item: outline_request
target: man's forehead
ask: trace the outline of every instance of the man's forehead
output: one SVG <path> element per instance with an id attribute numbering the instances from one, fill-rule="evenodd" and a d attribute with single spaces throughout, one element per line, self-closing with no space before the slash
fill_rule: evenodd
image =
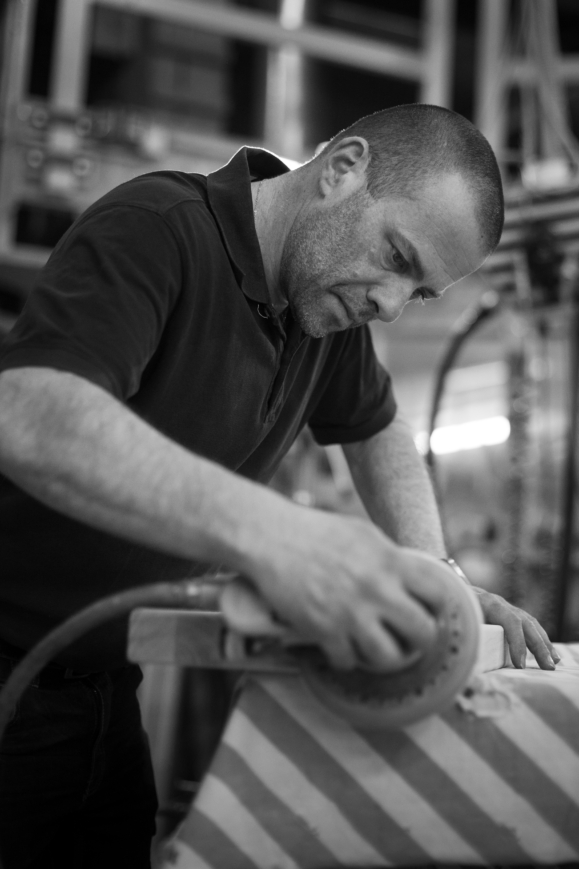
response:
<path id="1" fill-rule="evenodd" d="M 426 182 L 410 196 L 402 197 L 397 201 L 393 200 L 392 204 L 396 208 L 399 204 L 406 205 L 405 213 L 415 212 L 422 216 L 426 216 L 442 227 L 455 226 L 457 221 L 462 224 L 466 222 L 474 237 L 482 237 L 481 229 L 478 216 L 478 197 L 470 184 L 459 174 L 444 174 Z"/>

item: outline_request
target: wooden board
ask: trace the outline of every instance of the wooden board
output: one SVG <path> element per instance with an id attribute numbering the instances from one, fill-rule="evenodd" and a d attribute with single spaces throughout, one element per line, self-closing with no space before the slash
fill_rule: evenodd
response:
<path id="1" fill-rule="evenodd" d="M 504 630 L 501 626 L 495 625 L 482 625 L 479 649 L 477 668 L 479 672 L 486 672 L 499 669 L 505 666 L 510 666 L 511 662 L 504 634 Z"/>
<path id="2" fill-rule="evenodd" d="M 223 623 L 220 613 L 168 609 L 140 608 L 133 611 L 130 618 L 127 655 L 129 660 L 139 663 L 148 663 L 195 667 L 223 667 L 222 662 L 217 654 Z M 482 625 L 478 661 L 479 672 L 493 671 L 510 664 L 502 627 L 493 625 Z"/>

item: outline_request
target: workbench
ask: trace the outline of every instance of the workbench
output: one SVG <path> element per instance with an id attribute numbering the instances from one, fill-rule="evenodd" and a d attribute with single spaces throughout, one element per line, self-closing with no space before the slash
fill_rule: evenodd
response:
<path id="1" fill-rule="evenodd" d="M 185 820 L 163 848 L 162 869 L 317 869 L 438 865 L 487 866 L 579 864 L 579 644 L 556 644 L 562 660 L 555 671 L 541 671 L 529 653 L 525 670 L 508 667 L 477 676 L 474 687 L 447 711 L 398 730 L 365 732 L 350 725 L 320 704 L 300 676 L 253 675 L 245 679 L 213 761 Z"/>

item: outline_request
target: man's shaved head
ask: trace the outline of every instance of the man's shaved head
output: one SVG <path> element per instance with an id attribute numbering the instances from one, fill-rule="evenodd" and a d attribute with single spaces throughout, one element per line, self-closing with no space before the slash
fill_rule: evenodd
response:
<path id="1" fill-rule="evenodd" d="M 367 173 L 367 190 L 375 200 L 387 197 L 420 199 L 421 190 L 426 182 L 448 175 L 461 175 L 472 193 L 476 216 L 489 254 L 497 246 L 501 234 L 504 218 L 504 202 L 500 173 L 494 153 L 484 136 L 464 117 L 441 107 L 421 104 L 409 104 L 389 108 L 362 118 L 335 136 L 314 160 L 321 160 L 337 142 L 347 137 L 358 136 L 368 141 L 370 157 Z"/>

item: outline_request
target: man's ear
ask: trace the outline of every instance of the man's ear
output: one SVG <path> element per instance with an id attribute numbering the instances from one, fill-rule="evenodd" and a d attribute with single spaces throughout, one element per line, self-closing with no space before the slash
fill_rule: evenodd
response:
<path id="1" fill-rule="evenodd" d="M 352 136 L 339 140 L 328 152 L 323 159 L 319 177 L 320 191 L 324 197 L 333 194 L 349 194 L 366 183 L 366 171 L 369 161 L 369 144 L 363 137 Z"/>

